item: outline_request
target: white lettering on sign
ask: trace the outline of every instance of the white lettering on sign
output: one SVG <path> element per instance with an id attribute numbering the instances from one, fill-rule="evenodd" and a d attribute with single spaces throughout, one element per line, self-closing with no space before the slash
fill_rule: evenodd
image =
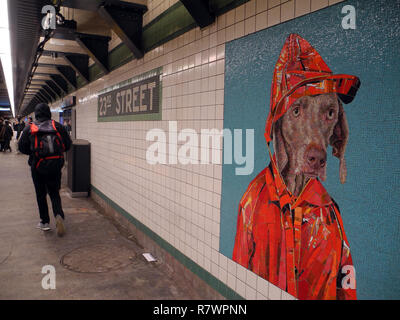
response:
<path id="1" fill-rule="evenodd" d="M 161 103 L 161 73 L 149 77 L 144 75 L 142 79 L 132 83 L 126 84 L 126 82 L 117 85 L 104 91 L 104 93 L 99 93 L 98 98 L 98 118 L 109 117 L 109 118 L 141 114 L 148 114 L 157 113 L 160 111 Z M 119 120 L 123 120 L 121 117 Z"/>

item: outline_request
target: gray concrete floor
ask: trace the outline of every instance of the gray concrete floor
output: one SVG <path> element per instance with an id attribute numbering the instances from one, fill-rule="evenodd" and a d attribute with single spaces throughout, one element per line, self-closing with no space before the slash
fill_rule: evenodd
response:
<path id="1" fill-rule="evenodd" d="M 27 156 L 15 153 L 15 140 L 12 141 L 13 153 L 0 153 L 0 299 L 153 299 L 157 300 L 172 299 L 202 299 L 196 292 L 160 262 L 147 262 L 141 254 L 146 250 L 120 232 L 116 226 L 96 210 L 92 200 L 85 198 L 70 198 L 65 185 L 65 171 L 63 177 L 63 186 L 60 192 L 66 217 L 67 234 L 59 239 L 55 231 L 55 224 L 51 209 L 50 199 L 48 199 L 52 231 L 44 232 L 36 228 L 39 218 L 34 189 L 27 163 Z M 47 275 L 41 273 L 44 265 L 54 266 L 56 275 L 56 289 L 42 289 L 42 279 Z M 73 270 L 67 268 L 62 263 L 71 265 Z"/>

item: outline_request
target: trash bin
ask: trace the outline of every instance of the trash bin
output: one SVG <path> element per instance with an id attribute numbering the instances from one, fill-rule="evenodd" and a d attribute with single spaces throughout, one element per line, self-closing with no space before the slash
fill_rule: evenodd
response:
<path id="1" fill-rule="evenodd" d="M 67 185 L 72 197 L 85 197 L 89 196 L 90 188 L 90 145 L 89 141 L 81 139 L 73 140 L 70 150 L 67 153 L 67 166 L 68 170 L 67 175 Z"/>

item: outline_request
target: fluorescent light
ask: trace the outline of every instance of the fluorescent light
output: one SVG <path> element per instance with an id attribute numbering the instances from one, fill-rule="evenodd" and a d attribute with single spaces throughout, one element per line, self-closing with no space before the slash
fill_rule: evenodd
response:
<path id="1" fill-rule="evenodd" d="M 10 108 L 6 108 L 0 107 L 0 111 L 10 111 Z"/>
<path id="2" fill-rule="evenodd" d="M 49 40 L 49 44 L 61 46 L 65 46 L 64 40 L 61 40 L 52 38 L 52 39 Z"/>
<path id="3" fill-rule="evenodd" d="M 13 80 L 12 64 L 11 57 L 11 47 L 9 26 L 8 7 L 7 0 L 0 0 L 0 58 L 2 65 L 6 84 L 11 107 L 11 111 L 14 117 L 15 115 L 14 95 Z"/>

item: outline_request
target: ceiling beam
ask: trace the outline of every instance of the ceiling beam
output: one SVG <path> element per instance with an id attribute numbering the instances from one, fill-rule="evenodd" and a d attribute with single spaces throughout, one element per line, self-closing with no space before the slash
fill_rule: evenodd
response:
<path id="1" fill-rule="evenodd" d="M 110 39 L 109 37 L 76 33 L 76 41 L 87 53 L 94 61 L 98 64 L 105 74 L 109 73 L 108 58 L 108 43 Z"/>
<path id="2" fill-rule="evenodd" d="M 145 7 L 147 10 L 147 7 L 143 5 L 130 2 L 128 2 L 117 0 L 83 0 L 85 1 L 79 0 L 63 0 L 62 5 L 64 7 L 79 9 L 89 11 L 96 12 L 98 9 L 102 4 L 111 5 L 122 5 L 126 4 L 133 5 L 140 7 Z"/>
<path id="3" fill-rule="evenodd" d="M 36 93 L 36 96 L 40 102 L 48 103 L 47 102 L 47 100 L 45 96 L 39 91 Z"/>
<path id="4" fill-rule="evenodd" d="M 43 63 L 39 63 L 41 62 L 37 63 L 38 68 L 39 67 L 52 68 L 56 68 L 60 66 L 67 67 L 69 66 L 61 64 Z"/>
<path id="5" fill-rule="evenodd" d="M 50 50 L 44 50 L 42 54 L 42 56 L 50 57 L 54 57 L 58 58 L 59 57 L 63 57 L 67 55 L 69 56 L 73 55 L 74 56 L 88 56 L 85 54 L 73 52 L 60 51 Z M 76 38 L 72 39 L 75 40 L 75 39 Z"/>
<path id="6" fill-rule="evenodd" d="M 77 88 L 77 83 L 76 74 L 74 70 L 71 67 L 67 66 L 60 65 L 56 67 L 62 77 L 75 89 Z"/>
<path id="7" fill-rule="evenodd" d="M 31 83 L 31 85 L 41 84 L 45 83 L 46 80 L 44 79 L 36 79 L 32 78 Z"/>
<path id="8" fill-rule="evenodd" d="M 87 55 L 64 54 L 63 58 L 75 71 L 77 73 L 87 82 L 89 82 L 89 56 Z"/>
<path id="9" fill-rule="evenodd" d="M 43 85 L 43 89 L 52 99 L 52 101 L 55 101 L 57 97 L 57 96 L 52 90 L 49 86 L 45 85 Z"/>
<path id="10" fill-rule="evenodd" d="M 75 40 L 85 51 L 100 67 L 105 73 L 109 73 L 108 66 L 108 43 L 111 38 L 107 36 L 104 36 L 92 34 L 88 34 L 76 32 L 74 28 L 62 27 L 57 26 L 57 28 L 55 29 L 52 37 L 56 39 L 69 40 Z"/>
<path id="11" fill-rule="evenodd" d="M 51 80 L 62 90 L 64 94 L 68 94 L 68 85 L 64 78 L 60 75 L 56 74 L 52 75 L 50 75 Z"/>
<path id="12" fill-rule="evenodd" d="M 49 77 L 50 75 L 59 74 L 56 71 L 56 69 L 54 73 L 46 72 L 35 72 L 33 76 L 45 76 Z M 39 80 L 45 80 L 43 79 L 36 79 Z"/>
<path id="13" fill-rule="evenodd" d="M 46 83 L 47 86 L 51 88 L 56 95 L 61 98 L 62 96 L 62 91 L 53 81 L 49 80 L 47 80 Z"/>
<path id="14" fill-rule="evenodd" d="M 209 0 L 181 0 L 181 1 L 189 13 L 193 18 L 196 22 L 199 27 L 203 28 L 211 24 L 215 21 L 215 15 L 210 11 L 209 6 Z"/>
<path id="15" fill-rule="evenodd" d="M 101 3 L 101 1 L 95 0 L 83 0 L 85 1 L 79 0 L 64 0 L 61 5 L 65 7 L 79 9 L 89 11 L 97 11 L 98 8 Z M 120 2 L 118 1 L 114 1 L 106 0 L 106 2 Z"/>
<path id="16" fill-rule="evenodd" d="M 39 90 L 38 93 L 42 95 L 45 99 L 47 103 L 52 101 L 52 99 L 50 95 L 43 89 Z"/>
<path id="17" fill-rule="evenodd" d="M 28 89 L 26 93 L 30 93 L 34 92 L 35 93 L 41 89 L 41 87 L 39 88 L 32 88 Z"/>
<path id="18" fill-rule="evenodd" d="M 52 38 L 56 39 L 67 40 L 75 40 L 76 27 L 76 21 L 72 20 L 66 20 L 65 22 L 68 24 L 62 25 L 57 24 L 56 29 L 53 30 Z M 44 35 L 44 30 L 43 33 Z"/>
<path id="19" fill-rule="evenodd" d="M 37 95 L 36 95 L 32 98 L 31 102 L 32 100 L 35 107 L 37 104 L 38 104 L 42 102 L 44 102 L 43 98 L 41 98 Z"/>
<path id="20" fill-rule="evenodd" d="M 81 33 L 77 32 L 72 28 L 57 27 L 54 31 L 53 38 L 57 39 L 70 40 L 75 40 L 86 52 L 101 68 L 105 73 L 109 73 L 108 66 L 108 43 L 111 39 L 110 37 L 98 35 Z"/>
<path id="21" fill-rule="evenodd" d="M 101 16 L 130 50 L 137 59 L 142 58 L 144 54 L 143 50 L 142 37 L 143 14 L 147 11 L 147 7 L 145 6 L 132 3 L 122 2 L 118 2 L 116 3 L 106 3 L 98 8 L 98 12 Z"/>
<path id="22" fill-rule="evenodd" d="M 38 84 L 32 83 L 34 84 L 29 85 L 28 89 L 42 88 L 43 84 Z"/>

